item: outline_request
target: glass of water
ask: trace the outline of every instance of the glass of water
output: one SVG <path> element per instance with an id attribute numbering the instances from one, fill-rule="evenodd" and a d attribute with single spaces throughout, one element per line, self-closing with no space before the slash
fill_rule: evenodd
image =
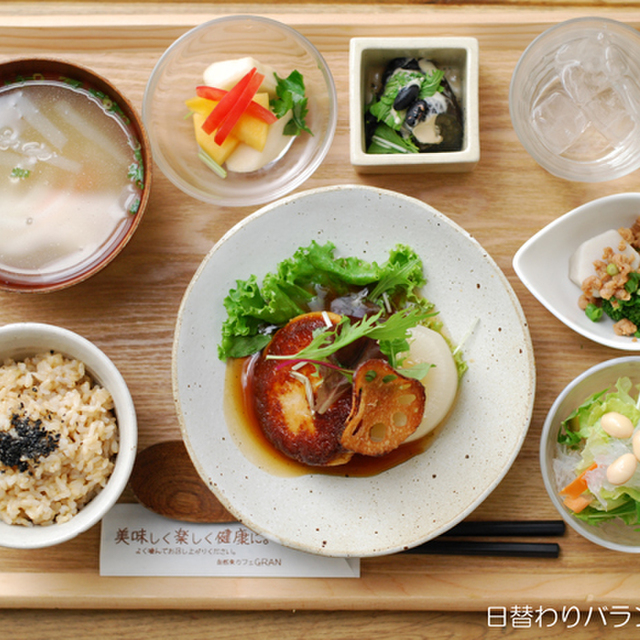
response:
<path id="1" fill-rule="evenodd" d="M 523 53 L 513 73 L 509 97 L 510 114 L 515 131 L 524 147 L 539 164 L 552 174 L 566 179 L 587 182 L 599 182 L 618 178 L 640 168 L 640 33 L 624 23 L 604 18 L 588 17 L 565 21 L 545 31 L 532 42 Z"/>

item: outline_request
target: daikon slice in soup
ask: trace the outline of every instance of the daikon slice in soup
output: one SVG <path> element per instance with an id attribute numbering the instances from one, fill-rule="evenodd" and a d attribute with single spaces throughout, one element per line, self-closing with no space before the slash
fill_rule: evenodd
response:
<path id="1" fill-rule="evenodd" d="M 77 83 L 38 78 L 0 88 L 0 267 L 6 279 L 16 282 L 49 282 L 81 271 L 116 245 L 132 224 L 141 200 L 144 173 L 139 144 L 121 111 L 105 94 Z"/>

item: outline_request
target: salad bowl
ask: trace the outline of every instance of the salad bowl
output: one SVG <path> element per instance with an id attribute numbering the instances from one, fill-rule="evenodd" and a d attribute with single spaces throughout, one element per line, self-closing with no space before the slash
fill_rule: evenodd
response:
<path id="1" fill-rule="evenodd" d="M 174 339 L 172 366 L 173 390 L 183 438 L 197 471 L 226 508 L 249 528 L 271 540 L 299 550 L 323 555 L 360 557 L 386 554 L 410 548 L 441 534 L 472 512 L 495 488 L 507 472 L 520 449 L 530 422 L 535 386 L 535 367 L 528 328 L 518 301 L 504 275 L 478 243 L 449 218 L 419 200 L 373 187 L 345 185 L 305 191 L 261 208 L 230 230 L 205 257 L 188 287 L 179 310 Z M 311 241 L 335 243 L 337 256 L 354 256 L 381 263 L 396 244 L 408 244 L 422 257 L 427 281 L 422 294 L 434 303 L 453 342 L 459 345 L 469 366 L 464 374 L 453 410 L 426 450 L 391 468 L 360 478 L 321 473 L 275 474 L 246 454 L 246 443 L 238 439 L 225 400 L 226 364 L 217 358 L 225 312 L 223 300 L 236 281 L 255 275 L 259 281 L 278 264 Z"/>
<path id="2" fill-rule="evenodd" d="M 600 363 L 583 372 L 568 384 L 553 403 L 544 422 L 540 444 L 540 466 L 545 487 L 554 506 L 565 522 L 581 535 L 595 544 L 616 551 L 631 553 L 640 553 L 640 533 L 636 526 L 626 524 L 620 519 L 610 520 L 597 525 L 579 518 L 565 506 L 563 498 L 559 494 L 565 483 L 558 481 L 561 471 L 556 469 L 556 461 L 559 457 L 558 435 L 562 422 L 588 398 L 592 395 L 607 390 L 614 391 L 617 380 L 622 377 L 628 377 L 633 385 L 630 393 L 635 399 L 637 392 L 636 385 L 640 384 L 640 356 L 629 356 L 607 360 Z"/>
<path id="3" fill-rule="evenodd" d="M 579 334 L 597 343 L 611 348 L 629 351 L 640 351 L 640 342 L 629 337 L 619 336 L 614 333 L 612 320 L 604 316 L 597 322 L 592 322 L 578 306 L 578 300 L 581 294 L 581 289 L 569 279 L 569 260 L 582 243 L 608 230 L 632 226 L 640 211 L 640 193 L 621 193 L 597 199 L 580 206 L 557 219 L 539 231 L 520 247 L 513 259 L 513 266 L 517 275 L 533 296 L 557 318 L 567 326 Z"/>

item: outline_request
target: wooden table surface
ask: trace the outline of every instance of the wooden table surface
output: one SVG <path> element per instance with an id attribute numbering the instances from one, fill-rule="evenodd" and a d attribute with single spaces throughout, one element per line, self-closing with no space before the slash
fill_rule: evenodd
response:
<path id="1" fill-rule="evenodd" d="M 537 460 L 540 428 L 553 399 L 574 376 L 596 363 L 621 354 L 593 344 L 564 327 L 527 292 L 513 272 L 511 258 L 522 243 L 550 221 L 582 203 L 604 195 L 637 190 L 638 174 L 602 184 L 570 183 L 547 174 L 525 152 L 512 129 L 506 100 L 512 71 L 525 46 L 546 27 L 570 17 L 598 14 L 640 26 L 640 9 L 620 3 L 569 2 L 560 7 L 530 3 L 510 4 L 339 3 L 311 4 L 285 1 L 261 4 L 69 2 L 5 2 L 0 5 L 0 60 L 33 54 L 63 57 L 86 65 L 109 77 L 139 108 L 147 78 L 159 56 L 173 40 L 193 26 L 220 14 L 245 13 L 268 15 L 294 26 L 311 39 L 327 60 L 335 78 L 340 103 L 335 141 L 323 165 L 300 189 L 343 183 L 367 184 L 404 192 L 429 203 L 469 231 L 494 258 L 514 287 L 529 322 L 539 375 L 532 423 L 522 451 L 507 476 L 470 519 L 536 519 L 557 517 L 543 487 Z M 143 581 L 98 578 L 99 526 L 77 539 L 47 551 L 0 550 L 0 625 L 8 638 L 28 630 L 32 638 L 183 637 L 248 638 L 362 638 L 535 637 L 559 635 L 567 628 L 561 621 L 549 628 L 488 627 L 488 607 L 541 606 L 591 608 L 640 607 L 640 559 L 600 549 L 570 532 L 560 540 L 563 555 L 555 561 L 446 557 L 392 557 L 363 560 L 360 581 L 261 581 L 222 579 L 161 581 L 153 588 Z M 66 291 L 44 295 L 0 294 L 0 323 L 28 320 L 59 324 L 90 338 L 112 358 L 130 385 L 139 416 L 139 448 L 180 436 L 171 394 L 170 357 L 175 317 L 183 292 L 204 255 L 226 230 L 252 212 L 253 208 L 217 208 L 187 198 L 156 170 L 150 206 L 135 237 L 116 261 L 90 280 Z M 423 176 L 360 176 L 350 167 L 348 151 L 348 41 L 356 36 L 459 35 L 478 37 L 480 48 L 480 109 L 481 161 L 473 173 Z M 601 637 L 605 624 L 595 616 L 587 625 L 567 630 L 577 637 Z M 640 617 L 615 630 L 620 638 L 632 633 Z"/>

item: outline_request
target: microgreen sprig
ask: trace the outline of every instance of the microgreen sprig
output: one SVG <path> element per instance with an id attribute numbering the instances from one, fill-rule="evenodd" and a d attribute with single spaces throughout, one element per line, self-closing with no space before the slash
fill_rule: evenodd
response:
<path id="1" fill-rule="evenodd" d="M 382 318 L 382 311 L 366 317 L 353 325 L 347 316 L 343 316 L 338 324 L 331 327 L 323 327 L 315 331 L 311 342 L 297 353 L 286 355 L 276 355 L 268 354 L 265 358 L 276 360 L 313 362 L 315 364 L 326 364 L 328 358 L 343 348 L 366 336 L 377 341 L 384 355 L 392 355 L 394 361 L 397 354 L 408 349 L 409 330 L 435 314 L 417 306 L 394 313 L 386 319 Z M 401 370 L 404 376 L 423 378 L 431 365 L 425 364 Z"/>

